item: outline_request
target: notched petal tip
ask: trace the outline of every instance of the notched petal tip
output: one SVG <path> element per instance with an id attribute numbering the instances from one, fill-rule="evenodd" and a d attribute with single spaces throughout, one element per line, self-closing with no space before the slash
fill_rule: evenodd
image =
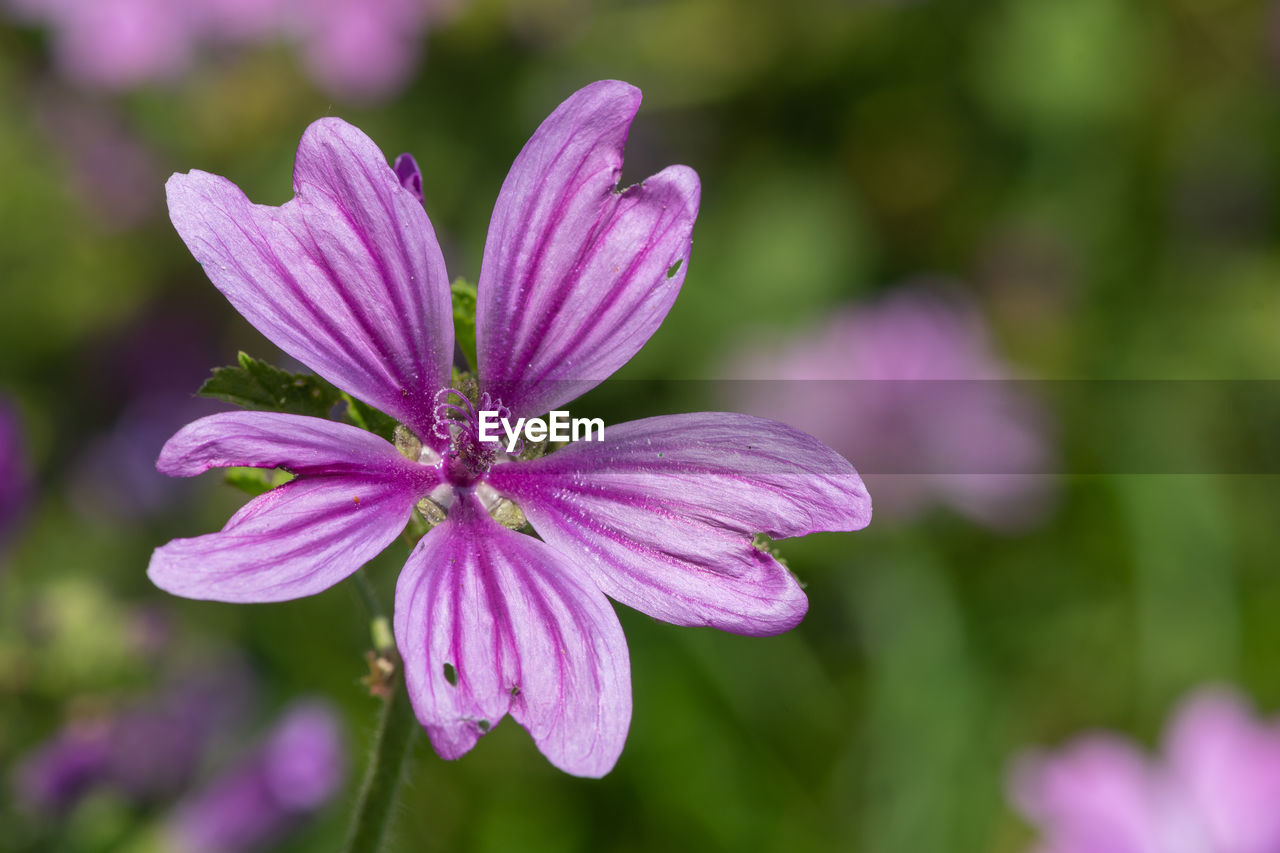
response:
<path id="1" fill-rule="evenodd" d="M 453 354 L 452 315 L 447 270 L 422 203 L 406 190 L 377 145 L 360 130 L 338 118 L 325 118 L 307 127 L 296 153 L 293 176 L 295 197 L 279 206 L 253 204 L 230 180 L 199 171 L 171 176 L 167 185 L 169 211 L 175 228 L 216 287 L 246 319 L 276 345 L 339 388 L 422 431 L 431 425 L 430 397 L 448 377 Z"/>
<path id="2" fill-rule="evenodd" d="M 771 554 L 763 551 L 751 544 L 754 559 L 759 568 L 756 574 L 758 581 L 758 604 L 749 615 L 732 617 L 709 626 L 746 636 L 772 636 L 784 633 L 798 626 L 806 616 L 809 606 L 809 600 L 799 579 L 784 565 Z"/>
<path id="3" fill-rule="evenodd" d="M 166 201 L 171 213 L 175 203 L 186 191 L 195 172 L 175 172 L 165 181 L 165 191 Z"/>
<path id="4" fill-rule="evenodd" d="M 697 175 L 686 166 L 672 166 L 631 187 L 619 189 L 625 143 L 640 102 L 640 90 L 619 81 L 600 81 L 573 94 L 539 126 L 513 163 L 495 205 L 479 279 L 476 325 L 480 382 L 519 415 L 538 415 L 587 391 L 625 364 L 657 329 L 676 298 L 688 265 L 692 230 L 701 192 Z"/>
<path id="5" fill-rule="evenodd" d="M 674 164 L 669 166 L 642 182 L 641 186 L 648 186 L 655 182 L 661 182 L 672 187 L 678 195 L 686 200 L 686 205 L 695 215 L 700 205 L 700 178 L 694 168 L 681 164 Z"/>
<path id="6" fill-rule="evenodd" d="M 239 187 L 226 178 L 200 170 L 192 170 L 185 173 L 173 173 L 165 184 L 167 206 L 171 222 L 180 236 L 188 246 L 197 262 L 206 267 L 212 259 L 205 247 L 214 237 L 208 225 L 212 215 L 229 208 L 246 207 L 252 205 Z"/>
<path id="7" fill-rule="evenodd" d="M 630 719 L 630 669 L 620 625 L 604 595 L 586 583 L 544 542 L 503 529 L 464 497 L 445 522 L 431 530 L 411 555 L 397 583 L 394 634 L 403 659 L 406 684 L 415 712 L 440 756 L 451 760 L 467 752 L 508 714 L 528 731 L 539 749 L 557 768 L 576 775 L 599 777 L 610 771 L 620 755 Z"/>
<path id="8" fill-rule="evenodd" d="M 186 172 L 175 172 L 170 175 L 165 184 L 166 195 L 171 204 L 176 196 L 180 196 L 194 185 L 204 179 L 219 177 L 201 170 L 193 169 Z"/>

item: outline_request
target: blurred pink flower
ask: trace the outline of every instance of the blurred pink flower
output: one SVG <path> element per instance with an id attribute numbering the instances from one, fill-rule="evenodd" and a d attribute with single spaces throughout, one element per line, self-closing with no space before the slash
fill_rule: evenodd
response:
<path id="1" fill-rule="evenodd" d="M 435 10 L 444 5 L 426 0 L 314 0 L 306 5 L 306 14 L 293 15 L 296 36 L 301 43 L 302 62 L 310 77 L 324 90 L 350 101 L 377 100 L 399 89 L 417 66 L 423 33 Z"/>
<path id="2" fill-rule="evenodd" d="M 56 18 L 48 22 L 55 28 L 54 49 L 58 65 L 76 82 L 111 88 L 127 88 L 147 81 L 171 79 L 187 69 L 195 47 L 196 29 L 186 4 L 163 0 L 90 0 L 86 2 L 62 0 L 49 5 Z"/>
<path id="3" fill-rule="evenodd" d="M 94 790 L 107 789 L 135 803 L 152 803 L 168 799 L 187 785 L 224 731 L 244 718 L 252 704 L 255 686 L 247 669 L 229 662 L 209 667 L 195 675 L 188 676 L 118 710 L 73 720 L 50 739 L 22 757 L 13 770 L 11 780 L 16 797 L 27 811 L 48 814 L 66 813 Z"/>
<path id="4" fill-rule="evenodd" d="M 72 95 L 59 86 L 43 85 L 37 90 L 37 115 L 41 126 L 53 149 L 65 162 L 65 172 L 72 193 L 106 230 L 126 230 L 140 224 L 159 209 L 159 195 L 138 191 L 157 182 L 160 171 L 156 155 L 143 140 L 132 132 L 121 118 L 91 99 Z"/>
<path id="5" fill-rule="evenodd" d="M 1051 497 L 1047 473 L 1051 456 L 1044 414 L 993 351 L 984 321 L 973 306 L 954 294 L 945 296 L 926 285 L 913 285 L 896 290 L 874 304 L 842 309 L 782 346 L 739 356 L 733 374 L 746 382 L 734 383 L 735 406 L 750 413 L 794 424 L 858 463 L 869 491 L 875 494 L 878 519 L 907 518 L 934 504 L 943 504 L 974 521 L 999 529 L 1017 528 L 1042 518 Z"/>
<path id="6" fill-rule="evenodd" d="M 224 403 L 192 395 L 208 375 L 208 366 L 218 358 L 213 325 L 204 307 L 157 301 L 117 331 L 90 346 L 85 355 L 89 384 L 95 393 L 81 402 L 88 408 L 98 406 L 110 413 L 110 426 L 76 437 L 76 461 L 69 481 L 69 501 L 82 516 L 115 522 L 133 522 L 161 514 L 188 511 L 183 501 L 191 492 L 181 482 L 155 477 L 154 459 L 172 432 L 189 420 L 229 408 Z"/>
<path id="7" fill-rule="evenodd" d="M 168 825 L 173 849 L 182 853 L 240 853 L 267 848 L 332 799 L 345 782 L 346 755 L 340 718 L 327 704 L 313 701 L 297 703 L 286 711 L 267 738 L 246 757 L 207 786 L 179 803 Z"/>
<path id="8" fill-rule="evenodd" d="M 304 66 L 315 83 L 332 95 L 355 100 L 369 100 L 389 96 L 401 87 L 417 65 L 424 29 L 452 6 L 452 0 L 1 0 L 12 17 L 51 29 L 55 61 L 65 75 L 84 86 L 121 90 L 175 79 L 188 70 L 200 52 L 218 47 L 283 40 L 299 41 Z"/>
<path id="9" fill-rule="evenodd" d="M 1054 753 L 1030 753 L 1019 758 L 1011 778 L 1011 797 L 1016 809 L 1039 830 L 1042 840 L 1037 853 L 1277 853 L 1280 842 L 1280 720 L 1258 721 L 1245 698 L 1225 690 L 1201 690 L 1183 703 L 1165 733 L 1163 755 L 1152 760 L 1126 739 L 1106 733 L 1084 735 Z"/>

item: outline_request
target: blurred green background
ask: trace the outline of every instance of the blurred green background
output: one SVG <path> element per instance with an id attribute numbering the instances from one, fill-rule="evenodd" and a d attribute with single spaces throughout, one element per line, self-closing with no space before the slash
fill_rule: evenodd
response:
<path id="1" fill-rule="evenodd" d="M 701 174 L 704 197 L 685 289 L 662 329 L 624 372 L 631 379 L 709 378 L 768 341 L 801 334 L 840 307 L 868 303 L 918 276 L 945 276 L 981 309 L 1013 374 L 1048 379 L 1277 379 L 1280 355 L 1280 19 L 1273 4 L 1235 0 L 956 0 L 673 0 L 505 2 L 463 0 L 427 31 L 422 66 L 398 93 L 376 102 L 343 102 L 315 88 L 289 50 L 269 44 L 204 56 L 176 81 L 107 93 L 72 86 L 52 68 L 47 32 L 18 22 L 0 28 L 0 389 L 17 406 L 37 484 L 0 564 L 0 850 L 138 850 L 151 843 L 165 804 L 138 807 L 104 793 L 54 821 L 21 810 L 8 768 L 86 709 L 128 702 L 212 649 L 242 653 L 262 685 L 258 731 L 296 695 L 326 696 L 344 711 L 353 765 L 343 794 L 276 849 L 331 851 L 342 836 L 377 709 L 361 686 L 368 624 L 346 584 L 309 600 L 249 607 L 171 600 L 143 574 L 153 546 L 219 528 L 244 497 L 214 476 L 168 484 L 149 468 L 167 433 L 207 410 L 190 398 L 211 366 L 232 363 L 237 350 L 279 359 L 206 281 L 164 216 L 163 179 L 194 167 L 229 176 L 261 203 L 286 201 L 295 143 L 310 120 L 335 113 L 363 128 L 388 154 L 415 153 L 451 274 L 475 280 L 493 200 L 513 156 L 547 112 L 581 85 L 608 76 L 637 84 L 646 97 L 628 143 L 627 183 L 681 161 Z M 668 626 L 618 607 L 631 649 L 636 714 L 619 766 L 601 782 L 571 778 L 549 767 L 521 728 L 508 721 L 459 762 L 442 762 L 420 737 L 394 827 L 395 850 L 855 850 L 873 853 L 1025 850 L 1031 836 L 1005 805 L 1005 769 L 1018 750 L 1102 726 L 1152 739 L 1175 699 L 1207 680 L 1241 684 L 1266 710 L 1280 706 L 1280 641 L 1276 459 L 1212 474 L 1251 430 L 1273 435 L 1280 422 L 1188 408 L 1158 422 L 1049 408 L 1057 457 L 1053 510 L 1017 530 L 991 530 L 938 507 L 855 534 L 822 534 L 780 546 L 812 601 L 807 621 L 787 635 L 763 640 Z M 1154 443 L 1198 475 L 1131 470 L 1125 454 Z M 388 600 L 406 550 L 397 543 L 368 569 Z M 135 620 L 161 613 L 164 649 L 139 654 Z M 662 405 L 716 408 L 695 398 Z"/>

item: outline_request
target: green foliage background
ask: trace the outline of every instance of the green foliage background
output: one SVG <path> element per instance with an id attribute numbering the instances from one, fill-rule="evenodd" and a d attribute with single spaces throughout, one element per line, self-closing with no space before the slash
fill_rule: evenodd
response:
<path id="1" fill-rule="evenodd" d="M 475 281 L 492 203 L 512 158 L 543 116 L 579 85 L 608 76 L 635 82 L 645 93 L 623 176 L 630 182 L 679 161 L 701 173 L 704 194 L 687 284 L 670 317 L 622 378 L 681 379 L 712 376 L 738 353 L 922 274 L 957 279 L 988 314 L 1002 350 L 1024 375 L 1060 379 L 1275 379 L 1280 372 L 1280 19 L 1272 4 L 1237 0 L 918 0 L 701 0 L 470 2 L 429 35 L 424 67 L 400 97 L 371 107 L 336 103 L 311 87 L 286 51 L 260 50 L 202 65 L 179 84 L 108 97 L 74 93 L 49 74 L 46 39 L 32 30 L 0 28 L 0 387 L 18 400 L 39 474 L 39 495 L 0 568 L 0 769 L 57 729 L 85 703 L 143 694 L 157 681 L 125 640 L 127 614 L 144 605 L 176 613 L 175 646 L 240 648 L 267 685 L 264 718 L 301 692 L 331 697 L 346 713 L 357 773 L 376 707 L 359 686 L 368 629 L 355 595 L 343 585 L 306 601 L 248 607 L 169 600 L 144 577 L 150 549 L 170 538 L 217 530 L 243 497 L 209 475 L 160 512 L 123 519 L 85 493 L 77 476 L 93 439 L 115 424 L 138 385 L 110 372 L 101 354 L 156 329 L 148 315 L 195 317 L 211 345 L 188 390 L 241 350 L 278 362 L 278 355 L 220 300 L 163 216 L 163 177 L 192 167 L 230 176 L 256 201 L 284 202 L 297 138 L 315 117 L 337 113 L 366 130 L 389 156 L 410 150 L 422 165 L 427 205 L 453 275 Z M 781 638 L 751 639 L 663 625 L 619 607 L 632 655 L 636 715 L 621 763 L 603 782 L 574 779 L 551 769 L 518 726 L 506 722 L 461 761 L 441 762 L 420 738 L 394 829 L 396 851 L 858 850 L 879 853 L 1026 850 L 1030 835 L 1005 806 L 1004 773 L 1018 749 L 1106 726 L 1154 743 L 1167 712 L 1192 686 L 1215 681 L 1241 685 L 1268 711 L 1280 704 L 1280 574 L 1275 571 L 1280 490 L 1273 456 L 1223 474 L 1132 473 L 1128 454 L 1157 443 L 1195 472 L 1213 472 L 1248 435 L 1276 436 L 1279 421 L 1185 410 L 1161 423 L 1062 412 L 1058 507 L 1040 527 L 998 535 L 940 511 L 905 524 L 781 543 L 812 601 L 806 622 Z M 150 218 L 125 229 L 97 212 L 41 111 L 59 97 L 105 111 L 155 152 L 157 181 L 133 189 L 154 202 Z M 141 850 L 160 814 L 95 800 L 52 831 L 20 816 L 0 794 L 1 849 Z M 355 788 L 354 775 L 344 798 L 289 840 L 290 851 L 335 850 Z M 405 550 L 397 544 L 368 570 L 388 601 Z M 148 358 L 171 358 L 159 342 Z"/>

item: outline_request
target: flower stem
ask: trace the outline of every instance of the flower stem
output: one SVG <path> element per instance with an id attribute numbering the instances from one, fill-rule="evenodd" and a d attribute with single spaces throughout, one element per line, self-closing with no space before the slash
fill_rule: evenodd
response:
<path id="1" fill-rule="evenodd" d="M 375 620 L 386 616 L 372 583 L 363 568 L 356 571 L 353 577 L 356 589 L 363 604 L 368 612 L 370 619 Z"/>
<path id="2" fill-rule="evenodd" d="M 369 658 L 387 666 L 387 674 L 378 685 L 377 695 L 383 695 L 377 735 L 348 833 L 346 853 L 376 853 L 382 848 L 407 757 L 412 747 L 418 725 L 406 692 L 389 623 L 372 585 L 361 570 L 355 574 L 355 585 L 370 614 L 372 639 L 377 653 Z"/>
<path id="3" fill-rule="evenodd" d="M 402 777 L 406 758 L 412 746 L 418 725 L 401 678 L 397 675 L 391 693 L 384 702 L 375 744 L 348 834 L 346 853 L 375 853 L 382 848 L 396 796 Z"/>

